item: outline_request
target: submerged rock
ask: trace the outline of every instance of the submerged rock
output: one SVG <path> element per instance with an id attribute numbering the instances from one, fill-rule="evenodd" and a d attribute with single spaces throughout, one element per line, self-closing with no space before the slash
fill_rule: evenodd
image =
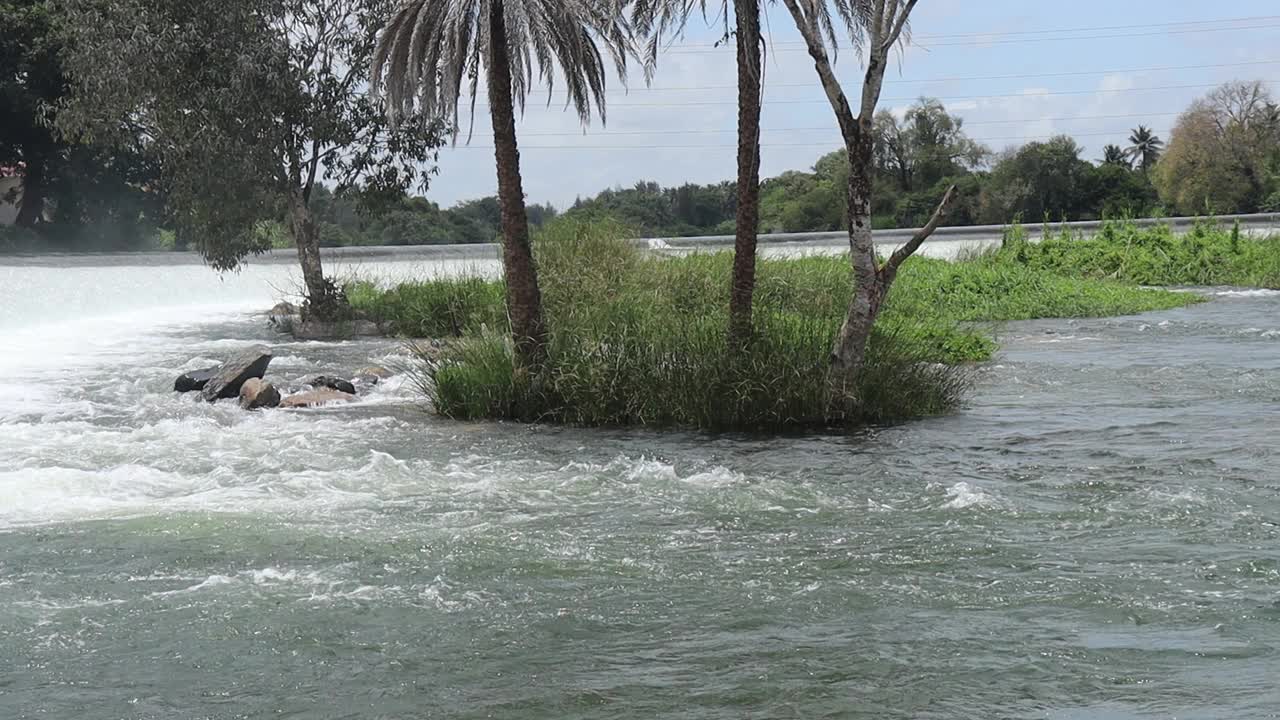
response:
<path id="1" fill-rule="evenodd" d="M 289 332 L 296 338 L 300 340 L 339 340 L 360 337 L 376 337 L 384 335 L 377 323 L 367 320 L 359 319 L 343 321 L 329 322 L 312 319 L 301 319 L 290 323 Z"/>
<path id="2" fill-rule="evenodd" d="M 392 371 L 384 367 L 375 365 L 372 365 L 361 368 L 354 373 L 355 377 L 368 384 L 373 385 L 394 375 Z"/>
<path id="3" fill-rule="evenodd" d="M 337 403 L 349 403 L 357 400 L 356 395 L 325 388 L 293 395 L 285 399 L 280 403 L 280 407 L 293 409 L 315 407 Z"/>
<path id="4" fill-rule="evenodd" d="M 216 375 L 210 379 L 203 389 L 202 394 L 205 400 L 212 402 L 222 399 L 237 397 L 246 381 L 256 378 L 260 379 L 264 376 L 273 356 L 266 348 L 258 348 L 242 354 L 224 364 Z"/>
<path id="5" fill-rule="evenodd" d="M 349 381 L 339 378 L 330 376 L 318 375 L 303 380 L 303 384 L 308 385 L 316 389 L 330 389 L 345 393 L 354 395 L 356 392 L 355 386 Z"/>
<path id="6" fill-rule="evenodd" d="M 273 307 L 267 314 L 271 316 L 284 316 L 299 315 L 301 311 L 297 305 L 286 301 L 282 301 Z"/>
<path id="7" fill-rule="evenodd" d="M 218 374 L 221 366 L 214 366 L 212 367 L 188 372 L 181 375 L 175 380 L 174 386 L 174 390 L 179 393 L 188 393 L 202 390 L 212 378 Z"/>
<path id="8" fill-rule="evenodd" d="M 267 408 L 274 408 L 279 406 L 281 402 L 281 394 L 272 384 L 261 379 L 251 378 L 242 385 L 239 392 L 239 402 L 242 408 L 249 411 Z"/>

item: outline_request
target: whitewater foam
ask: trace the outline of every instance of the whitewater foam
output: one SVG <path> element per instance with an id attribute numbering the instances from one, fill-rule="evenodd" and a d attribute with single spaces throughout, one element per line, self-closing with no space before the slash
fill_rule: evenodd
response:
<path id="1" fill-rule="evenodd" d="M 995 498 L 980 487 L 961 481 L 947 488 L 946 493 L 950 499 L 942 507 L 950 509 L 964 509 L 974 507 L 994 507 L 998 504 Z"/>

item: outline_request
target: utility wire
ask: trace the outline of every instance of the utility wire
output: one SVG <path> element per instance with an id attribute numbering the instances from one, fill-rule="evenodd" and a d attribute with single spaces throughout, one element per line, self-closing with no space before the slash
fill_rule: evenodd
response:
<path id="1" fill-rule="evenodd" d="M 571 145 L 521 145 L 519 150 L 616 150 L 723 149 L 736 148 L 737 144 L 707 144 L 661 145 L 638 144 L 634 145 L 606 145 L 575 144 Z M 773 143 L 761 143 L 761 148 L 781 148 L 820 147 L 829 148 L 840 143 L 840 139 L 836 138 L 829 142 Z M 1068 133 L 1058 133 L 1049 135 L 1042 135 L 972 138 L 979 142 L 1003 142 L 1021 140 L 1041 140 L 1053 138 Z M 1080 133 L 1069 134 L 1069 137 L 1123 136 L 1131 131 L 1128 129 L 1110 132 Z M 494 150 L 493 145 L 459 145 L 454 149 L 467 149 Z M 1167 131 L 1157 134 L 1168 135 Z M 835 128 L 829 128 L 834 132 Z"/>
<path id="2" fill-rule="evenodd" d="M 1194 84 L 1091 90 L 975 95 L 938 96 L 933 98 L 941 101 L 960 100 L 1026 98 L 1035 98 L 1057 96 L 1076 96 L 1172 90 L 1217 87 L 1222 83 L 1200 83 Z M 736 99 L 713 101 L 616 103 L 610 103 L 609 108 L 632 107 L 691 107 L 737 105 Z M 762 105 L 769 106 L 799 104 L 825 104 L 829 102 L 825 97 L 815 99 L 799 99 L 765 100 Z M 880 102 L 886 103 L 899 102 L 911 102 L 918 99 L 918 96 L 909 97 L 881 98 Z M 1275 84 L 1275 80 L 1263 80 L 1263 84 Z"/>
<path id="3" fill-rule="evenodd" d="M 1267 29 L 1280 27 L 1280 23 L 1223 28 L 1201 28 L 1182 30 L 1169 30 L 1152 32 L 1107 34 L 1103 35 L 1083 35 L 1059 37 L 1045 37 L 959 42 L 932 43 L 912 41 L 912 45 L 927 49 L 943 47 L 965 47 L 1058 41 L 1092 40 L 1101 39 L 1122 39 L 1144 37 L 1239 31 L 1249 31 Z M 718 49 L 672 49 L 665 53 L 671 55 L 691 55 L 724 52 Z M 774 46 L 773 52 L 783 53 L 790 52 L 807 52 L 807 47 L 782 47 Z"/>
<path id="4" fill-rule="evenodd" d="M 735 127 L 725 129 L 672 129 L 617 131 L 608 131 L 596 133 L 570 132 L 520 132 L 519 137 L 605 137 L 614 136 L 730 134 L 736 133 Z M 1094 115 L 1067 117 L 1027 118 L 980 121 L 962 121 L 963 128 L 975 125 L 1009 124 L 1043 122 L 1059 122 L 1086 121 L 1106 119 L 1135 119 L 1159 117 L 1168 117 L 1180 115 L 1182 111 L 1171 112 Z M 819 127 L 793 127 L 761 128 L 762 132 L 802 132 L 833 131 L 835 127 L 828 125 Z M 475 137 L 489 137 L 492 133 L 476 133 Z"/>
<path id="5" fill-rule="evenodd" d="M 1230 18 L 1134 24 L 1129 25 L 1095 26 L 1068 28 L 1050 28 L 1035 30 L 1020 30 L 943 34 L 912 34 L 912 40 L 927 40 L 969 38 L 980 38 L 1089 32 L 1105 32 L 1136 29 L 1143 30 L 1166 27 L 1182 27 L 1204 25 L 1218 25 L 1222 24 L 1268 22 L 1280 20 L 1280 15 L 1263 15 Z M 685 48 L 705 48 L 705 44 L 697 43 L 674 43 L 665 47 L 678 49 Z M 769 44 L 773 46 L 805 46 L 804 41 L 785 41 Z M 1246 28 L 1222 28 L 1225 29 L 1250 29 Z"/>
<path id="6" fill-rule="evenodd" d="M 1100 76 L 1128 73 L 1137 73 L 1229 68 L 1274 65 L 1280 64 L 1280 60 L 1246 61 L 1245 62 L 1100 70 L 977 76 L 965 76 L 911 79 L 886 79 L 883 84 L 915 84 L 969 82 L 978 81 Z M 736 84 L 720 85 L 659 87 L 645 86 L 631 88 L 608 90 L 607 95 L 629 95 L 635 92 L 695 91 L 738 89 Z M 803 82 L 781 83 L 766 82 L 766 88 L 791 87 L 813 87 L 815 82 Z M 477 96 L 485 97 L 488 92 L 481 90 Z"/>

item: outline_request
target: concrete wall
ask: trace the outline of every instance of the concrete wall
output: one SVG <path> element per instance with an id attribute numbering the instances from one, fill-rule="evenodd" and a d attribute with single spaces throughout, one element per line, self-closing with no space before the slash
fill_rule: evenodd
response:
<path id="1" fill-rule="evenodd" d="M 10 190 L 21 186 L 21 179 L 16 177 L 0 177 L 0 224 L 5 226 L 14 224 L 18 211 L 18 207 L 17 203 L 20 199 L 20 194 L 15 196 L 15 203 L 7 203 L 5 200 Z"/>

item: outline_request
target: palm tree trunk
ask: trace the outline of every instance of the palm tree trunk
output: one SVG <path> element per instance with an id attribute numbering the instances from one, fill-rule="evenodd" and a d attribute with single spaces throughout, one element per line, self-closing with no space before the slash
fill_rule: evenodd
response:
<path id="1" fill-rule="evenodd" d="M 759 0 L 734 0 L 737 29 L 736 41 L 738 70 L 738 163 L 735 252 L 733 270 L 730 309 L 729 342 L 731 348 L 740 348 L 749 341 L 752 331 L 752 306 L 755 280 L 759 203 L 760 127 L 762 74 Z"/>
<path id="2" fill-rule="evenodd" d="M 546 355 L 546 333 L 540 289 L 531 249 L 528 221 L 520 171 L 511 82 L 511 72 L 501 0 L 494 0 L 490 12 L 490 51 L 487 82 L 494 137 L 501 225 L 503 236 L 503 261 L 507 292 L 506 303 L 511 322 L 518 364 L 526 368 L 539 368 Z"/>

